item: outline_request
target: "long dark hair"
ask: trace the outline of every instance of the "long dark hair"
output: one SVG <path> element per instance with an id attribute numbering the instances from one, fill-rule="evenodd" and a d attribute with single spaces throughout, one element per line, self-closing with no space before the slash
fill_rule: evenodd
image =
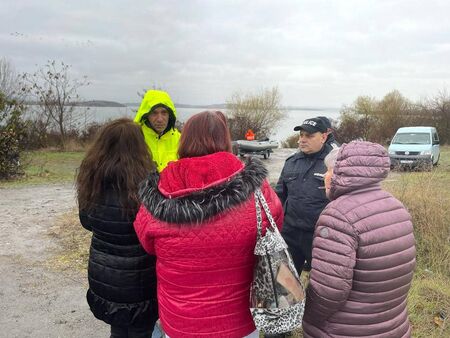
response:
<path id="1" fill-rule="evenodd" d="M 122 118 L 113 121 L 104 126 L 98 133 L 94 141 L 88 150 L 78 170 L 76 181 L 77 196 L 80 209 L 89 209 L 103 197 L 106 188 L 111 188 L 121 193 L 120 203 L 125 208 L 137 208 L 139 204 L 138 193 L 139 183 L 147 177 L 150 172 L 156 170 L 147 146 L 140 126 L 127 118 Z"/>
<path id="2" fill-rule="evenodd" d="M 226 119 L 223 113 L 219 111 L 204 111 L 190 117 L 183 127 L 178 150 L 179 158 L 194 157 L 202 156 L 222 151 L 231 152 L 232 149 L 230 133 Z"/>

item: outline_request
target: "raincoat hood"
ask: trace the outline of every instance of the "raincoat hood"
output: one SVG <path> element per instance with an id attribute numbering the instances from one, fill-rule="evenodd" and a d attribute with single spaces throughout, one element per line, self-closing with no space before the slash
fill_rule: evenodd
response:
<path id="1" fill-rule="evenodd" d="M 173 128 L 174 128 L 176 119 L 176 110 L 174 105 L 170 97 L 166 92 L 158 90 L 148 90 L 145 95 L 142 101 L 135 117 L 134 121 L 148 128 L 143 121 L 143 117 L 149 113 L 155 108 L 161 106 L 168 108 L 169 113 L 170 117 L 168 126 L 165 132 Z"/>
<path id="2" fill-rule="evenodd" d="M 163 170 L 170 161 L 176 161 L 179 155 L 177 155 L 180 136 L 180 132 L 175 128 L 176 114 L 176 109 L 170 97 L 166 92 L 157 90 L 148 90 L 145 95 L 134 119 L 134 121 L 140 125 L 150 152 L 159 172 Z M 165 107 L 169 112 L 169 119 L 167 127 L 161 134 L 156 132 L 155 130 L 147 125 L 145 117 L 158 107 Z"/>
<path id="3" fill-rule="evenodd" d="M 384 147 L 375 143 L 358 141 L 354 141 L 347 144 L 343 144 L 340 148 L 333 171 L 333 175 L 331 180 L 330 199 L 333 200 L 342 195 L 353 191 L 369 187 L 375 185 L 379 185 L 383 179 L 387 177 L 390 169 L 390 162 L 388 154 Z"/>

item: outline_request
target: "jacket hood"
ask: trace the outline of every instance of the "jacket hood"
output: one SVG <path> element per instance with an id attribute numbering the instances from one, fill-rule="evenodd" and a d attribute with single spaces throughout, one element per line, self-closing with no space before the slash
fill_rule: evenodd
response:
<path id="1" fill-rule="evenodd" d="M 168 167 L 161 173 L 160 179 L 158 185 L 158 189 L 165 197 L 172 198 L 181 197 L 197 191 L 206 189 L 212 186 L 221 184 L 243 170 L 244 164 L 236 158 L 236 156 L 228 152 L 218 152 L 209 155 L 182 159 L 169 163 Z"/>
<path id="2" fill-rule="evenodd" d="M 384 147 L 375 143 L 359 141 L 354 141 L 347 144 L 343 144 L 340 148 L 336 162 L 333 171 L 333 175 L 331 180 L 330 199 L 333 200 L 342 195 L 353 191 L 369 187 L 375 185 L 379 185 L 382 180 L 387 177 L 390 169 L 390 162 L 388 154 Z"/>
<path id="3" fill-rule="evenodd" d="M 156 173 L 151 174 L 149 178 L 141 187 L 140 194 L 143 205 L 156 218 L 165 222 L 181 224 L 186 223 L 200 223 L 209 218 L 214 216 L 223 211 L 234 207 L 248 199 L 258 186 L 259 188 L 267 176 L 267 170 L 259 159 L 251 158 L 247 159 L 245 165 L 233 154 L 226 152 L 221 152 L 193 158 L 185 158 L 178 161 L 169 163 L 168 167 L 163 170 L 160 175 Z"/>
<path id="4" fill-rule="evenodd" d="M 145 95 L 135 116 L 134 121 L 148 128 L 143 121 L 143 116 L 151 112 L 151 110 L 157 106 L 163 106 L 168 108 L 170 116 L 169 120 L 169 124 L 167 130 L 174 128 L 177 114 L 175 107 L 170 97 L 166 92 L 158 90 L 148 90 Z"/>

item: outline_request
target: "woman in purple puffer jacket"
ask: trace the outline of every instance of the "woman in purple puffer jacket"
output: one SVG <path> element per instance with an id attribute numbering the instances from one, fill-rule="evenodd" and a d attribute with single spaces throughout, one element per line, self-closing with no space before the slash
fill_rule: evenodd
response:
<path id="1" fill-rule="evenodd" d="M 303 323 L 304 337 L 411 337 L 411 330 L 407 312 L 406 300 L 411 283 L 415 266 L 415 242 L 410 215 L 401 202 L 381 188 L 381 181 L 389 174 L 390 162 L 386 150 L 380 145 L 368 142 L 350 142 L 331 152 L 325 160 L 328 171 L 324 178 L 328 197 L 331 201 L 322 213 L 317 223 L 314 236 L 312 255 L 312 269 L 307 293 L 306 308 Z"/>

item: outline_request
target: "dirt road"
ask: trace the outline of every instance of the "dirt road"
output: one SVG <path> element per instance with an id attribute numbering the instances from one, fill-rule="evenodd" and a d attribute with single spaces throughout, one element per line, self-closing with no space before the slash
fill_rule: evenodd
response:
<path id="1" fill-rule="evenodd" d="M 48 268 L 44 263 L 56 251 L 58 244 L 48 233 L 49 227 L 53 225 L 57 216 L 68 211 L 75 206 L 73 187 L 69 185 L 51 185 L 12 189 L 0 189 L 0 294 L 0 337 L 43 337 L 108 337 L 108 325 L 95 319 L 90 312 L 85 299 L 86 285 L 86 277 L 77 273 L 61 273 Z"/>
<path id="2" fill-rule="evenodd" d="M 71 338 L 76 337 L 109 337 L 109 326 L 95 319 L 88 308 L 85 298 L 87 288 L 85 275 L 78 272 L 58 272 L 44 263 L 58 250 L 58 242 L 48 234 L 50 227 L 54 224 L 57 217 L 75 207 L 74 191 L 72 185 L 51 185 L 0 189 L 0 338 L 25 337 L 44 338 L 51 337 Z M 276 182 L 286 157 L 294 151 L 290 149 L 277 149 L 265 163 L 269 171 L 271 182 Z"/>

